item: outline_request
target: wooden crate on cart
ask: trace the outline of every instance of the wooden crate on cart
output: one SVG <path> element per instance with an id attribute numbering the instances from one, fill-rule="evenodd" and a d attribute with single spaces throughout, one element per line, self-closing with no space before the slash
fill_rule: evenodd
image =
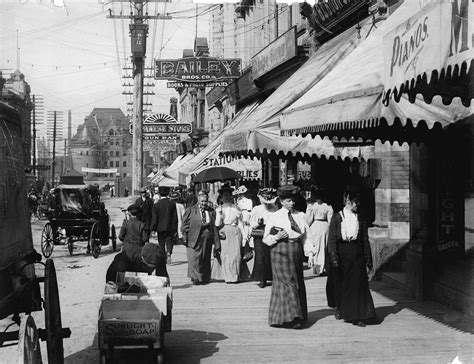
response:
<path id="1" fill-rule="evenodd" d="M 99 313 L 98 334 L 101 363 L 113 362 L 114 349 L 122 349 L 143 347 L 143 348 L 155 351 L 158 363 L 162 363 L 164 359 L 163 351 L 164 343 L 164 332 L 171 332 L 172 289 L 167 278 L 148 275 L 143 273 L 127 272 L 119 275 L 117 283 L 127 282 L 139 292 L 133 293 L 105 293 L 102 299 Z"/>

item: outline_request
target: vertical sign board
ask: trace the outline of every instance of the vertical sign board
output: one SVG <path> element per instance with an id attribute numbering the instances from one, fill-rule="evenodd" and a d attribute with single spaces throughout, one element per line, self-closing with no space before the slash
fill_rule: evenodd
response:
<path id="1" fill-rule="evenodd" d="M 437 162 L 436 191 L 436 206 L 437 210 L 436 219 L 437 251 L 444 256 L 446 255 L 461 256 L 464 252 L 464 200 L 462 184 L 463 179 L 461 175 L 459 167 L 453 161 L 455 157 L 454 153 L 446 153 L 441 156 Z"/>

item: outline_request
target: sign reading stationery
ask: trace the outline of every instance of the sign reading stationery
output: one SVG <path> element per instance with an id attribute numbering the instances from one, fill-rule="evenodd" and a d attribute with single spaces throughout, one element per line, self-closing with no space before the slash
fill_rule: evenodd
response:
<path id="1" fill-rule="evenodd" d="M 241 59 L 226 59 L 202 57 L 188 57 L 180 59 L 155 59 L 155 79 L 174 80 L 184 82 L 214 82 L 224 80 L 229 80 L 239 78 L 241 74 Z"/>
<path id="2" fill-rule="evenodd" d="M 435 69 L 439 73 L 443 68 L 459 66 L 467 60 L 469 66 L 474 54 L 474 2 L 467 0 L 432 0 L 417 13 L 384 36 L 384 76 L 385 92 L 391 89 L 400 90 L 401 85 L 426 73 L 428 83 L 430 80 L 431 74 Z"/>

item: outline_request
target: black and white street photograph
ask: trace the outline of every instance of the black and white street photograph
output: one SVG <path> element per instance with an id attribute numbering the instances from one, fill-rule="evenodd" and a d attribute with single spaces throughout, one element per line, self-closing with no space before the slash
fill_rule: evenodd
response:
<path id="1" fill-rule="evenodd" d="M 166 364 L 318 363 L 474 364 L 474 82 L 474 0 L 0 0 L 0 364 Z"/>

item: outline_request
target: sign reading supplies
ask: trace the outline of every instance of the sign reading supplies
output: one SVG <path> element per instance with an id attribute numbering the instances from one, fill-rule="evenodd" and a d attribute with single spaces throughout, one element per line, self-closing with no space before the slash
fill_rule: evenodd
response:
<path id="1" fill-rule="evenodd" d="M 180 59 L 155 59 L 155 79 L 172 80 L 187 82 L 213 82 L 223 80 L 227 80 L 239 78 L 241 74 L 241 59 L 225 59 L 202 57 L 189 57 Z"/>

